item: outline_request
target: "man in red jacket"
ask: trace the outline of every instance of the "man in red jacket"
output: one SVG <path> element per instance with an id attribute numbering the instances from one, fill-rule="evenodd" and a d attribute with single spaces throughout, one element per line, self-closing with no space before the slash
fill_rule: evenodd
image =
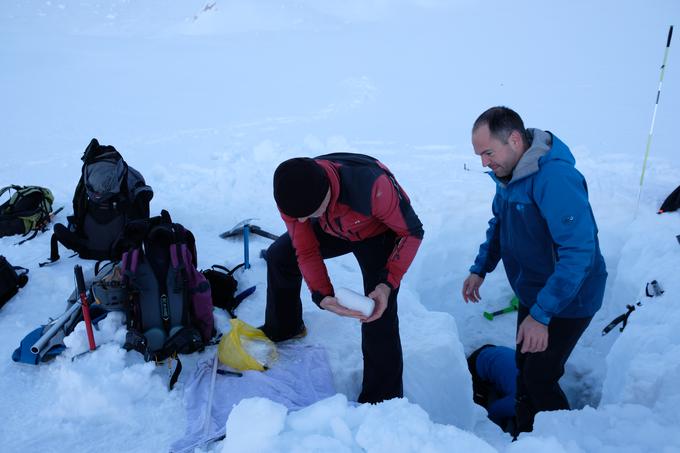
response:
<path id="1" fill-rule="evenodd" d="M 362 322 L 362 349 L 364 360 L 363 387 L 357 401 L 372 403 L 403 396 L 402 374 L 403 364 L 397 313 L 397 295 L 401 280 L 415 256 L 423 236 L 422 224 L 411 207 L 409 199 L 387 167 L 372 157 L 348 153 L 336 153 L 313 158 L 294 158 L 281 163 L 274 174 L 274 196 L 288 231 L 272 244 L 267 252 L 268 275 L 267 304 L 263 331 L 275 342 L 303 336 L 306 332 L 302 317 L 300 291 L 303 276 L 312 294 L 312 300 L 320 307 L 341 316 L 356 318 Z M 376 302 L 371 316 L 342 307 L 337 300 L 323 260 L 353 252 L 361 269 L 365 294 Z"/>

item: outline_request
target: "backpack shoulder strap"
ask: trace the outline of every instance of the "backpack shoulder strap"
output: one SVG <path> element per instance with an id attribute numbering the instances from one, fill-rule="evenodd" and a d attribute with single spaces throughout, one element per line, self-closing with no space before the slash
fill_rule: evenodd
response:
<path id="1" fill-rule="evenodd" d="M 0 196 L 4 195 L 7 192 L 13 189 L 14 190 L 18 192 L 18 191 L 22 189 L 22 187 L 21 186 L 13 185 L 9 185 L 0 189 Z"/>
<path id="2" fill-rule="evenodd" d="M 11 195 L 7 203 L 2 204 L 4 205 L 14 205 L 18 200 L 27 195 L 35 191 L 41 189 L 36 186 L 26 186 L 10 185 L 0 189 L 0 197 L 11 190 L 15 190 L 15 193 Z"/>

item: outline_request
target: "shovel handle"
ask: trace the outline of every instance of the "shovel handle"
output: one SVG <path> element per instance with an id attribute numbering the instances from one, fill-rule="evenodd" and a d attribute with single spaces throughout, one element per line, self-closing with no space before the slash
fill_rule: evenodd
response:
<path id="1" fill-rule="evenodd" d="M 503 309 L 492 312 L 483 312 L 483 316 L 487 319 L 491 321 L 493 320 L 495 316 L 513 312 L 518 310 L 518 306 L 519 302 L 518 298 L 515 296 L 510 302 L 509 306 Z"/>

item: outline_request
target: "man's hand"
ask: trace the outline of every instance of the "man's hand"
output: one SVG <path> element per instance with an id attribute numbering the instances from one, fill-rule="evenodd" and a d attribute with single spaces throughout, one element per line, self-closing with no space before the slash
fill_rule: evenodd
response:
<path id="1" fill-rule="evenodd" d="M 516 342 L 519 346 L 521 342 L 521 353 L 531 353 L 542 352 L 547 349 L 549 336 L 548 330 L 548 326 L 542 324 L 537 321 L 529 314 L 521 323 L 518 330 Z"/>
<path id="2" fill-rule="evenodd" d="M 324 309 L 334 313 L 340 316 L 349 317 L 359 319 L 363 321 L 367 317 L 361 312 L 349 309 L 339 304 L 337 298 L 330 296 L 326 296 L 321 300 L 320 306 Z"/>
<path id="3" fill-rule="evenodd" d="M 391 291 L 390 287 L 383 283 L 379 283 L 373 291 L 367 296 L 375 301 L 373 313 L 366 319 L 362 320 L 362 322 L 371 322 L 376 320 L 380 318 L 383 314 L 387 307 L 389 298 Z"/>
<path id="4" fill-rule="evenodd" d="M 475 303 L 481 300 L 479 289 L 485 279 L 476 274 L 472 273 L 465 279 L 463 286 L 462 291 L 463 300 L 467 303 L 471 301 Z"/>

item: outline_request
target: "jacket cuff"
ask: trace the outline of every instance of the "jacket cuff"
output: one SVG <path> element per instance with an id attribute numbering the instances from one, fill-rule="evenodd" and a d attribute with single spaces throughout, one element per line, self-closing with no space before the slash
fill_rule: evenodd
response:
<path id="1" fill-rule="evenodd" d="M 316 292 L 312 292 L 312 300 L 319 308 L 323 309 L 320 305 L 321 301 L 326 297 L 330 295 L 325 295 L 315 291 Z M 333 296 L 332 294 L 329 296 Z"/>
<path id="2" fill-rule="evenodd" d="M 378 284 L 382 283 L 389 287 L 391 291 L 394 291 L 395 287 L 386 279 L 378 282 Z"/>
<path id="3" fill-rule="evenodd" d="M 538 303 L 534 303 L 534 304 L 530 309 L 530 314 L 534 320 L 544 325 L 548 326 L 552 317 L 540 307 Z"/>
<path id="4" fill-rule="evenodd" d="M 475 274 L 481 277 L 481 278 L 485 278 L 486 274 L 486 272 L 481 269 L 481 266 L 475 265 L 474 265 L 470 267 L 469 272 L 473 274 Z"/>
<path id="5" fill-rule="evenodd" d="M 387 285 L 390 289 L 392 292 L 396 287 L 400 286 L 394 284 L 389 281 L 390 276 L 389 272 L 385 267 L 380 273 L 378 277 L 378 281 L 377 284 L 383 283 L 383 284 Z"/>

